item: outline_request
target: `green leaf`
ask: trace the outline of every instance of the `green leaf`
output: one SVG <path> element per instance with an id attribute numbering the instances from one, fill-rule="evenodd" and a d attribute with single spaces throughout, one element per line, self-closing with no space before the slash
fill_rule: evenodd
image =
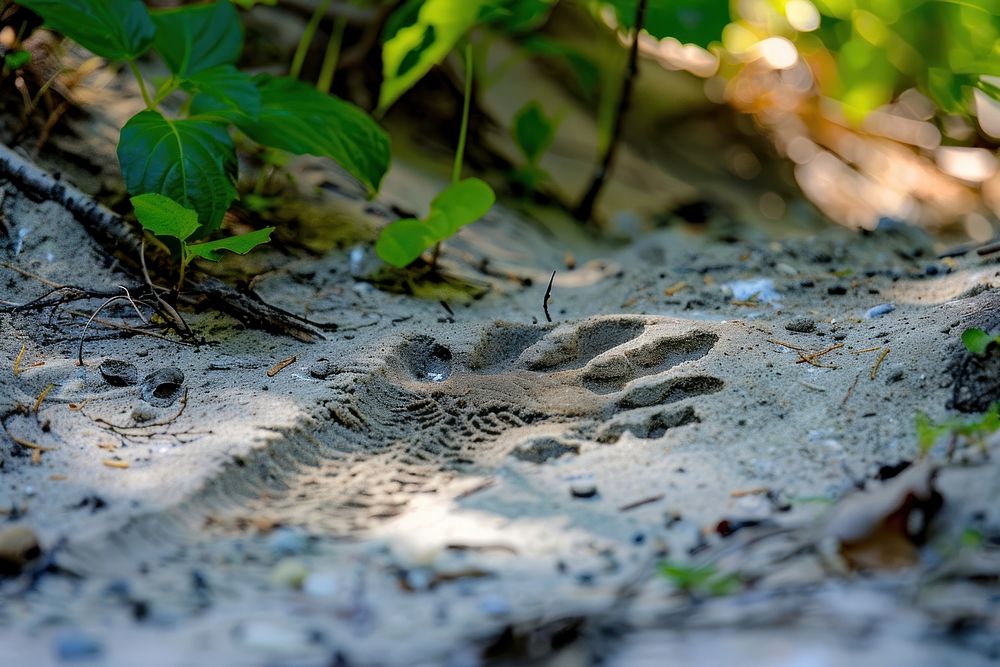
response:
<path id="1" fill-rule="evenodd" d="M 644 28 L 649 34 L 658 39 L 673 37 L 683 43 L 692 43 L 706 48 L 713 42 L 719 41 L 723 30 L 730 21 L 729 2 L 722 0 L 685 0 L 681 2 L 674 0 L 648 0 Z M 615 10 L 619 25 L 624 29 L 632 29 L 635 20 L 637 0 L 604 0 L 605 4 L 611 5 Z"/>
<path id="2" fill-rule="evenodd" d="M 470 178 L 458 182 L 445 189 L 432 201 L 429 214 L 424 220 L 404 219 L 395 221 L 383 230 L 376 244 L 376 253 L 386 262 L 398 268 L 403 268 L 418 258 L 426 249 L 450 237 L 462 227 L 479 219 L 489 210 L 495 200 L 495 195 L 489 185 L 479 179 Z"/>
<path id="3" fill-rule="evenodd" d="M 143 2 L 139 0 L 20 0 L 19 4 L 41 15 L 45 22 L 46 26 L 63 34 L 98 56 L 114 60 L 134 60 L 147 51 L 153 43 L 156 30 Z"/>
<path id="4" fill-rule="evenodd" d="M 495 202 L 495 194 L 490 186 L 478 178 L 469 178 L 454 183 L 437 195 L 430 205 L 430 212 L 425 222 L 436 231 L 437 240 L 444 240 L 455 234 L 461 227 L 476 221 L 486 214 Z"/>
<path id="5" fill-rule="evenodd" d="M 383 46 L 383 85 L 380 93 L 379 108 L 385 110 L 418 81 L 435 65 L 442 61 L 455 45 L 478 21 L 481 10 L 496 3 L 489 0 L 424 0 L 417 2 L 412 0 L 403 6 L 404 19 L 390 22 Z"/>
<path id="6" fill-rule="evenodd" d="M 16 70 L 30 63 L 31 59 L 31 53 L 27 51 L 19 50 L 6 54 L 4 57 L 4 65 L 11 70 Z"/>
<path id="7" fill-rule="evenodd" d="M 235 148 L 225 126 L 200 119 L 170 120 L 155 111 L 147 110 L 132 117 L 122 129 L 117 152 L 127 190 L 133 194 L 158 193 L 197 211 L 201 227 L 200 236 L 218 228 L 224 214 L 237 194 L 234 185 L 237 169 Z"/>
<path id="8" fill-rule="evenodd" d="M 979 328 L 968 328 L 962 334 L 961 339 L 966 348 L 973 354 L 978 355 L 983 355 L 991 343 L 997 342 L 997 337 L 991 336 L 983 330 Z"/>
<path id="9" fill-rule="evenodd" d="M 193 210 L 184 207 L 168 197 L 153 192 L 135 196 L 130 199 L 133 206 L 136 218 L 144 229 L 158 236 L 168 236 L 184 241 L 197 231 L 200 226 L 197 213 Z"/>
<path id="10" fill-rule="evenodd" d="M 231 123 L 243 115 L 257 118 L 261 109 L 261 95 L 251 76 L 237 69 L 234 65 L 227 64 L 200 71 L 189 77 L 182 83 L 182 87 L 193 95 L 190 108 L 190 116 L 219 118 Z"/>
<path id="11" fill-rule="evenodd" d="M 426 249 L 432 246 L 437 242 L 437 238 L 427 226 L 422 221 L 411 218 L 395 220 L 383 230 L 378 239 L 375 247 L 377 255 L 384 261 L 398 268 L 402 268 L 408 265 L 418 258 Z"/>
<path id="12" fill-rule="evenodd" d="M 189 254 L 211 261 L 218 261 L 223 257 L 218 253 L 223 250 L 243 255 L 260 245 L 268 242 L 275 227 L 268 227 L 248 233 L 208 242 L 192 244 L 187 246 Z"/>
<path id="13" fill-rule="evenodd" d="M 531 164 L 535 164 L 541 155 L 548 147 L 554 138 L 555 130 L 555 125 L 544 113 L 538 102 L 532 101 L 525 105 L 514 117 L 512 132 L 517 143 Z"/>
<path id="14" fill-rule="evenodd" d="M 660 574 L 669 580 L 678 588 L 689 593 L 722 596 L 736 592 L 742 585 L 739 575 L 732 573 L 725 574 L 718 572 L 714 565 L 710 564 L 700 566 L 668 561 L 660 564 L 659 568 Z"/>
<path id="15" fill-rule="evenodd" d="M 305 83 L 289 78 L 261 74 L 253 79 L 261 95 L 261 109 L 255 118 L 246 114 L 234 119 L 237 126 L 257 143 L 297 154 L 308 154 L 331 158 L 373 192 L 377 191 L 390 162 L 390 149 L 388 136 L 369 115 L 354 105 L 332 96 L 321 93 Z"/>
<path id="16" fill-rule="evenodd" d="M 156 26 L 155 46 L 157 51 L 174 74 L 186 78 L 198 72 L 221 65 L 234 63 L 241 54 L 243 46 L 243 30 L 237 11 L 228 0 L 219 0 L 211 3 L 154 11 L 151 16 Z"/>

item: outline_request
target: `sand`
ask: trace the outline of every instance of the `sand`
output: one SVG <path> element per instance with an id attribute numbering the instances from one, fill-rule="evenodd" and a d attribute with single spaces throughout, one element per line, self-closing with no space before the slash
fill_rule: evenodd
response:
<path id="1" fill-rule="evenodd" d="M 16 577 L 0 580 L 0 641 L 8 664 L 44 665 L 82 656 L 106 665 L 448 665 L 515 664 L 842 664 L 975 665 L 996 656 L 1000 468 L 977 447 L 962 448 L 950 463 L 936 449 L 933 484 L 946 501 L 912 567 L 857 576 L 831 546 L 831 512 L 860 491 L 899 493 L 878 472 L 918 457 L 914 420 L 918 411 L 943 420 L 957 400 L 996 395 L 996 351 L 973 373 L 959 336 L 967 326 L 998 327 L 997 261 L 972 254 L 944 262 L 922 232 L 896 225 L 870 233 L 816 228 L 783 235 L 756 228 L 738 243 L 727 243 L 713 223 L 659 225 L 637 214 L 631 240 L 618 246 L 551 235 L 516 210 L 500 206 L 444 248 L 449 285 L 414 285 L 422 297 L 379 289 L 371 242 L 327 242 L 319 231 L 310 253 L 276 249 L 223 266 L 223 275 L 254 275 L 253 291 L 268 303 L 326 326 L 325 340 L 310 344 L 247 327 L 209 309 L 186 316 L 204 342 L 196 347 L 92 324 L 76 364 L 83 323 L 103 299 L 2 313 L 0 403 L 6 435 L 0 459 L 0 512 L 37 535 L 43 554 Z M 13 183 L 2 182 L 1 298 L 8 304 L 28 304 L 59 284 L 113 293 L 142 282 L 113 263 L 67 210 L 25 197 Z M 328 205 L 360 229 L 375 229 L 415 179 L 400 164 L 375 205 L 348 196 L 350 185 L 323 190 Z M 714 564 L 744 580 L 738 591 L 721 597 L 687 594 L 656 570 L 663 561 Z M 184 374 L 179 386 L 143 395 L 142 378 L 163 368 Z M 106 322 L 143 326 L 129 304 L 121 300 L 102 311 Z M 962 549 L 962 538 L 974 528 L 992 548 Z M 556 271 L 547 323 L 542 301 L 550 271 Z M 140 384 L 112 387 L 105 378 L 132 374 Z"/>

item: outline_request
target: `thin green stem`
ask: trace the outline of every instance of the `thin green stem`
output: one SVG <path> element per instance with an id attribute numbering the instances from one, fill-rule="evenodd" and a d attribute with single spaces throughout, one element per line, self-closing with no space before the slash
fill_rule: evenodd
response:
<path id="1" fill-rule="evenodd" d="M 329 92 L 335 75 L 340 55 L 343 38 L 347 23 L 345 17 L 337 17 L 334 23 L 333 30 L 329 39 L 317 83 L 317 90 L 323 93 Z"/>
<path id="2" fill-rule="evenodd" d="M 467 139 L 471 102 L 473 74 L 473 53 L 471 43 L 467 43 L 465 49 L 466 71 L 463 110 L 459 139 L 454 162 L 452 176 L 452 183 L 458 182 L 461 176 L 464 154 Z"/>
<path id="3" fill-rule="evenodd" d="M 136 64 L 133 60 L 129 60 L 128 63 L 131 70 L 138 83 L 143 99 L 148 109 L 155 109 L 155 103 L 151 98 L 146 87 L 144 80 Z"/>
<path id="4" fill-rule="evenodd" d="M 452 178 L 452 184 L 457 183 L 461 178 L 464 154 L 467 138 L 471 105 L 472 87 L 474 72 L 474 63 L 472 43 L 467 41 L 465 49 L 465 60 L 466 66 L 463 110 L 458 144 L 453 165 Z M 435 270 L 441 248 L 441 242 L 437 242 L 433 249 L 430 264 L 431 270 Z"/>
<path id="5" fill-rule="evenodd" d="M 319 25 L 322 19 L 325 15 L 333 0 L 326 0 L 318 6 L 309 21 L 301 37 L 294 54 L 289 73 L 292 78 L 299 78 L 304 61 L 317 31 Z"/>
<path id="6" fill-rule="evenodd" d="M 179 272 L 179 277 L 175 291 L 175 293 L 179 294 L 183 286 L 185 279 L 186 266 L 190 260 L 190 255 L 187 248 L 187 246 L 182 240 L 181 245 L 181 258 Z"/>

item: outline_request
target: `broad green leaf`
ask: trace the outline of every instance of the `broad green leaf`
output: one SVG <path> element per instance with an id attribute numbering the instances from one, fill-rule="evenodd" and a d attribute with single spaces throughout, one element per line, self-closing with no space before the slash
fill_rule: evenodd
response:
<path id="1" fill-rule="evenodd" d="M 395 220 L 382 231 L 376 243 L 376 252 L 382 260 L 398 268 L 402 268 L 408 265 L 418 258 L 425 250 L 435 244 L 437 240 L 430 230 L 422 221 L 411 218 Z"/>
<path id="2" fill-rule="evenodd" d="M 243 30 L 237 11 L 228 0 L 217 0 L 211 3 L 154 11 L 151 16 L 156 26 L 155 47 L 172 72 L 182 78 L 187 78 L 196 73 L 221 65 L 234 63 L 240 55 L 243 47 Z"/>
<path id="3" fill-rule="evenodd" d="M 354 105 L 332 96 L 321 93 L 305 83 L 289 78 L 261 74 L 253 79 L 261 94 L 261 108 L 256 117 L 244 115 L 233 119 L 237 126 L 257 143 L 297 154 L 308 154 L 330 158 L 367 186 L 371 192 L 376 192 L 390 162 L 390 149 L 388 136 L 369 115 Z"/>
<path id="4" fill-rule="evenodd" d="M 683 43 L 692 43 L 703 47 L 720 40 L 723 29 L 730 21 L 729 2 L 725 0 L 685 0 L 681 2 L 674 0 L 647 0 L 644 28 L 649 34 L 658 39 L 673 37 Z M 625 29 L 632 29 L 635 20 L 637 0 L 602 0 L 604 4 L 611 5 L 614 9 L 620 26 Z"/>
<path id="5" fill-rule="evenodd" d="M 143 2 L 139 0 L 19 0 L 19 4 L 41 15 L 45 22 L 46 26 L 63 34 L 99 56 L 114 60 L 134 60 L 148 50 L 153 43 L 156 30 Z"/>
<path id="6" fill-rule="evenodd" d="M 158 236 L 168 236 L 184 241 L 197 231 L 200 225 L 198 221 L 198 215 L 195 211 L 184 207 L 168 197 L 154 193 L 149 193 L 135 196 L 130 199 L 133 206 L 136 218 L 144 229 Z"/>
<path id="7" fill-rule="evenodd" d="M 383 111 L 417 82 L 435 65 L 442 61 L 460 39 L 476 24 L 483 9 L 497 3 L 489 0 L 424 0 L 420 3 L 412 1 L 403 6 L 405 20 L 391 23 L 383 47 L 383 85 L 380 93 L 379 108 Z M 414 9 L 417 16 L 413 20 Z"/>
<path id="8" fill-rule="evenodd" d="M 429 214 L 424 220 L 404 219 L 395 221 L 383 230 L 376 244 L 376 251 L 380 258 L 398 268 L 405 267 L 419 257 L 422 252 L 435 244 L 451 237 L 463 226 L 476 221 L 486 213 L 495 201 L 495 195 L 489 185 L 479 179 L 471 178 L 457 182 L 445 189 L 432 201 Z"/>
<path id="9" fill-rule="evenodd" d="M 490 186 L 478 178 L 469 178 L 454 183 L 437 195 L 430 205 L 430 212 L 425 222 L 434 230 L 438 240 L 444 240 L 455 234 L 461 227 L 476 221 L 486 214 L 495 202 L 495 194 Z"/>
<path id="10" fill-rule="evenodd" d="M 548 147 L 554 138 L 555 130 L 555 125 L 544 113 L 540 105 L 533 100 L 527 104 L 515 115 L 512 129 L 515 140 L 531 164 L 535 164 L 541 155 Z"/>
<path id="11" fill-rule="evenodd" d="M 996 342 L 997 338 L 990 335 L 980 328 L 971 328 L 965 330 L 961 337 L 963 343 L 968 350 L 973 354 L 980 355 L 984 354 L 991 343 Z"/>
<path id="12" fill-rule="evenodd" d="M 242 255 L 246 254 L 254 248 L 269 241 L 271 233 L 274 231 L 275 227 L 269 227 L 240 235 L 232 236 L 213 241 L 188 245 L 187 249 L 190 254 L 211 261 L 218 261 L 223 257 L 219 252 L 224 250 Z"/>
<path id="13" fill-rule="evenodd" d="M 133 194 L 158 193 L 197 211 L 201 226 L 198 235 L 202 236 L 217 228 L 236 193 L 234 185 L 237 169 L 234 145 L 224 125 L 198 119 L 172 120 L 148 109 L 132 117 L 122 129 L 117 152 L 127 190 Z"/>
<path id="14" fill-rule="evenodd" d="M 243 115 L 254 117 L 259 115 L 261 108 L 261 95 L 251 76 L 237 69 L 234 65 L 227 64 L 200 71 L 190 76 L 182 83 L 182 87 L 193 94 L 190 109 L 190 116 L 215 117 L 231 122 Z"/>

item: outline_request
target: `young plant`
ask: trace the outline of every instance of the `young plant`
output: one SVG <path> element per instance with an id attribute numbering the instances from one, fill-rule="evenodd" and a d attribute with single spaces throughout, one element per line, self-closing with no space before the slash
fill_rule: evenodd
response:
<path id="1" fill-rule="evenodd" d="M 991 335 L 979 328 L 971 328 L 965 330 L 961 337 L 963 343 L 969 352 L 975 355 L 984 355 L 991 344 L 996 344 L 1000 345 L 1000 335 Z"/>
<path id="2" fill-rule="evenodd" d="M 127 191 L 132 195 L 158 194 L 197 214 L 197 227 L 184 230 L 183 242 L 204 238 L 219 228 L 224 214 L 236 197 L 237 157 L 230 130 L 233 126 L 261 145 L 297 154 L 310 154 L 334 159 L 374 194 L 389 164 L 389 139 L 382 129 L 361 109 L 290 78 L 261 74 L 253 77 L 235 67 L 243 48 L 243 31 L 236 8 L 227 0 L 221 0 L 176 8 L 148 10 L 141 0 L 24 0 L 20 3 L 41 15 L 47 24 L 97 55 L 126 63 L 136 78 L 146 109 L 133 116 L 122 128 L 117 152 Z M 135 63 L 151 49 L 159 55 L 171 74 L 151 90 Z M 160 106 L 175 93 L 186 97 L 177 116 L 166 112 Z M 180 258 L 182 268 L 191 258 L 183 254 Z"/>
<path id="3" fill-rule="evenodd" d="M 659 569 L 660 574 L 669 580 L 679 589 L 690 595 L 722 596 L 731 594 L 737 591 L 742 583 L 738 575 L 734 574 L 722 574 L 711 564 L 699 566 L 668 561 L 660 564 Z"/>
<path id="4" fill-rule="evenodd" d="M 227 237 L 213 241 L 189 242 L 200 226 L 197 212 L 182 206 L 171 199 L 162 195 L 151 193 L 132 197 L 130 201 L 133 205 L 136 218 L 145 230 L 158 237 L 172 238 L 179 247 L 179 276 L 178 289 L 182 286 L 187 265 L 195 258 L 199 258 L 215 262 L 221 259 L 220 251 L 227 251 L 244 255 L 257 246 L 268 242 L 275 227 L 269 227 L 244 234 Z"/>
<path id="5" fill-rule="evenodd" d="M 471 46 L 466 46 L 466 75 L 463 111 L 458 145 L 453 166 L 452 184 L 432 200 L 428 215 L 421 219 L 408 218 L 394 221 L 383 230 L 376 244 L 376 252 L 381 259 L 395 267 L 402 268 L 410 264 L 429 248 L 435 247 L 433 265 L 436 260 L 440 243 L 457 233 L 460 228 L 481 218 L 492 206 L 495 201 L 495 194 L 488 184 L 477 178 L 461 179 L 462 163 L 467 136 L 471 99 L 473 64 Z"/>
<path id="6" fill-rule="evenodd" d="M 924 413 L 918 412 L 915 421 L 919 449 L 922 456 L 927 455 L 936 443 L 943 437 L 947 436 L 951 441 L 948 451 L 953 451 L 960 439 L 984 448 L 986 437 L 1000 430 L 1000 401 L 992 404 L 989 410 L 978 417 L 967 419 L 954 418 L 940 423 L 935 423 Z"/>
<path id="7" fill-rule="evenodd" d="M 553 141 L 557 125 L 556 121 L 547 117 L 538 102 L 532 101 L 527 104 L 515 115 L 512 130 L 512 134 L 519 148 L 525 157 L 527 164 L 515 170 L 512 175 L 515 181 L 529 191 L 533 191 L 549 175 L 538 164 L 541 157 Z"/>

